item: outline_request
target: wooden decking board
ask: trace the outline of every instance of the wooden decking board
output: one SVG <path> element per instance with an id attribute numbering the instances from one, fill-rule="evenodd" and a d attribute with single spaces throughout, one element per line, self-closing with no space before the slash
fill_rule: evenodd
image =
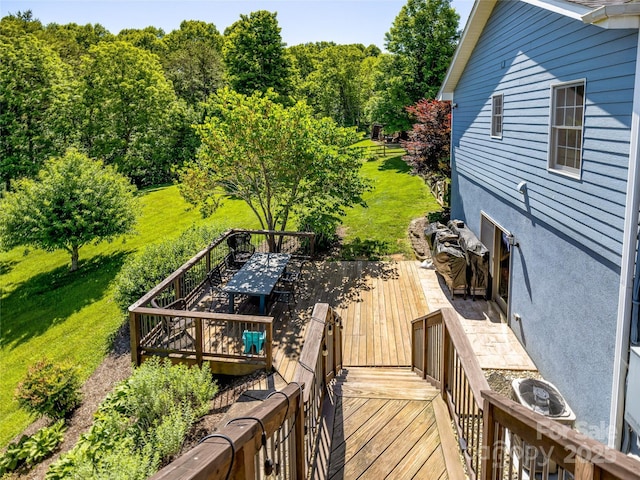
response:
<path id="1" fill-rule="evenodd" d="M 451 430 L 444 430 L 449 420 L 438 422 L 432 420 L 443 413 L 436 407 L 439 393 L 407 368 L 410 362 L 410 321 L 429 312 L 422 287 L 417 262 L 356 262 L 320 262 L 309 264 L 305 271 L 305 294 L 300 296 L 292 315 L 288 315 L 285 308 L 276 310 L 274 325 L 274 366 L 286 381 L 292 380 L 313 306 L 319 302 L 328 303 L 341 316 L 343 324 L 343 373 L 338 376 L 333 391 L 333 415 L 322 420 L 331 422 L 331 431 L 323 444 L 323 452 L 316 464 L 322 472 L 314 478 L 376 478 L 402 479 L 411 478 L 461 479 L 457 474 L 449 475 L 447 470 L 453 457 L 447 450 L 457 449 Z M 446 438 L 441 447 L 440 437 Z"/>
<path id="2" fill-rule="evenodd" d="M 352 421 L 343 424 L 344 436 L 341 440 L 334 429 L 334 442 L 332 449 L 329 471 L 329 478 L 334 478 L 337 474 L 339 478 L 344 478 L 340 473 L 348 461 L 389 423 L 403 408 L 409 402 L 402 400 L 393 400 L 384 402 L 386 403 L 372 415 L 367 415 L 366 418 L 357 417 L 358 423 L 352 415 Z"/>
<path id="3" fill-rule="evenodd" d="M 417 444 L 424 434 L 424 430 L 432 428 L 435 422 L 433 411 L 428 404 L 425 404 L 423 409 L 417 417 L 412 421 L 407 423 L 406 427 L 400 436 L 390 439 L 389 447 L 370 463 L 361 479 L 369 478 L 377 480 L 383 478 L 401 462 Z"/>
<path id="4" fill-rule="evenodd" d="M 359 478 L 374 462 L 382 457 L 386 457 L 385 452 L 395 439 L 401 436 L 405 437 L 407 429 L 421 413 L 430 412 L 432 418 L 433 412 L 425 403 L 416 401 L 411 401 L 406 403 L 403 409 L 396 414 L 390 422 L 385 425 L 380 433 L 373 436 L 350 458 L 346 455 L 343 471 L 343 478 Z M 407 441 L 404 437 L 402 441 Z"/>
<path id="5" fill-rule="evenodd" d="M 385 478 L 391 479 L 434 478 L 429 475 L 422 477 L 417 475 L 423 466 L 439 447 L 439 438 L 437 428 L 430 428 L 424 432 L 422 436 L 418 441 L 395 467 L 389 473 Z M 439 478 L 439 474 L 433 476 Z"/>

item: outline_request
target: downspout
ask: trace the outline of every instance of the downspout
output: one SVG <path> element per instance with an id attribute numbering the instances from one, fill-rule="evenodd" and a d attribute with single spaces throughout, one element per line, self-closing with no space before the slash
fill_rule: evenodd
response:
<path id="1" fill-rule="evenodd" d="M 620 450 L 622 437 L 625 394 L 625 383 L 628 361 L 633 292 L 633 279 L 638 230 L 638 219 L 640 207 L 640 169 L 638 164 L 640 156 L 638 137 L 640 133 L 640 31 L 637 42 L 635 78 L 634 88 L 628 175 L 625 210 L 623 241 L 621 261 L 620 284 L 617 317 L 616 339 L 614 357 L 610 412 L 610 423 L 608 435 L 608 446 Z"/>

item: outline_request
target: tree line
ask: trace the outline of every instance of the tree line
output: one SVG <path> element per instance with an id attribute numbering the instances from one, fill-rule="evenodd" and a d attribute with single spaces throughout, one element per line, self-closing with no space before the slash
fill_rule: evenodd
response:
<path id="1" fill-rule="evenodd" d="M 176 179 L 179 167 L 195 159 L 201 140 L 192 126 L 204 123 L 218 107 L 209 100 L 223 87 L 248 96 L 269 91 L 270 98 L 288 108 L 303 100 L 316 118 L 330 117 L 338 126 L 366 128 L 372 122 L 384 123 L 386 132 L 408 130 L 412 122 L 405 108 L 423 98 L 434 98 L 458 41 L 458 16 L 448 0 L 407 0 L 385 37 L 386 54 L 374 45 L 338 45 L 330 41 L 287 47 L 282 40 L 276 12 L 259 11 L 244 15 L 221 34 L 213 23 L 185 19 L 178 29 L 167 33 L 156 27 L 123 30 L 114 35 L 99 24 L 41 24 L 30 11 L 13 13 L 0 19 L 0 181 L 6 189 L 15 178 L 36 176 L 48 158 L 62 155 L 70 146 L 117 169 L 139 186 L 160 184 Z"/>

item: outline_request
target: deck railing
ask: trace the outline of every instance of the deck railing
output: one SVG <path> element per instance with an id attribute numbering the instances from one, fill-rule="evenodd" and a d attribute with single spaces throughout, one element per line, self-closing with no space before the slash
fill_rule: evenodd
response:
<path id="1" fill-rule="evenodd" d="M 553 420 L 536 413 L 501 395 L 491 391 L 454 309 L 444 308 L 412 321 L 412 368 L 440 390 L 454 422 L 469 476 L 473 479 L 492 480 L 524 480 L 532 478 L 543 480 L 551 478 L 560 480 L 627 479 L 640 480 L 640 463 Z"/>
<path id="2" fill-rule="evenodd" d="M 271 368 L 271 341 L 266 338 L 264 353 L 254 352 L 245 353 L 242 348 L 242 337 L 244 330 L 260 332 L 270 339 L 272 334 L 272 318 L 204 312 L 195 310 L 208 292 L 207 275 L 215 265 L 224 265 L 231 250 L 226 240 L 237 233 L 249 233 L 251 244 L 257 252 L 277 252 L 288 253 L 295 257 L 313 258 L 315 234 L 300 232 L 284 232 L 257 230 L 228 230 L 160 283 L 130 307 L 131 352 L 133 363 L 137 365 L 149 355 L 163 355 L 178 361 L 200 364 L 204 361 L 209 361 L 215 373 L 241 374 L 250 372 L 252 368 Z"/>
<path id="3" fill-rule="evenodd" d="M 440 389 L 456 428 L 461 449 L 471 478 L 478 478 L 481 469 L 482 451 L 481 437 L 482 427 L 482 403 L 481 390 L 488 390 L 489 386 L 457 317 L 457 313 L 451 308 L 444 308 L 412 321 L 412 367 L 433 385 Z"/>
<path id="4" fill-rule="evenodd" d="M 258 479 L 269 478 L 302 480 L 308 478 L 318 442 L 320 417 L 327 384 L 341 369 L 341 319 L 327 304 L 316 304 L 306 334 L 298 365 L 294 375 L 295 381 L 277 393 L 273 393 L 257 407 L 253 409 L 244 416 L 233 420 L 197 446 L 153 476 L 153 480 L 224 479 Z"/>
<path id="5" fill-rule="evenodd" d="M 131 322 L 132 344 L 137 346 L 134 360 L 138 363 L 150 356 L 165 356 L 173 360 L 200 365 L 204 362 L 209 362 L 213 373 L 237 375 L 247 373 L 259 368 L 272 369 L 273 317 L 241 315 L 139 307 L 132 314 Z M 261 342 L 248 343 L 244 337 L 244 332 L 257 332 Z M 250 346 L 247 352 L 246 345 Z"/>

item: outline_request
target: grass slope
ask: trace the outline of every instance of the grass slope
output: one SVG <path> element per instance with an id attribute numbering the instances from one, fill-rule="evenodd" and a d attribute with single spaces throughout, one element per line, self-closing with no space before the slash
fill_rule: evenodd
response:
<path id="1" fill-rule="evenodd" d="M 411 259 L 412 251 L 407 235 L 407 228 L 411 220 L 424 215 L 428 212 L 437 211 L 441 208 L 421 178 L 410 175 L 410 167 L 401 159 L 405 151 L 398 147 L 386 147 L 386 156 L 380 156 L 365 163 L 361 172 L 373 182 L 373 190 L 363 195 L 368 208 L 358 207 L 351 209 L 343 220 L 345 231 L 345 244 L 353 242 L 356 238 L 388 243 L 388 253 L 402 253 Z M 356 145 L 363 147 L 375 145 L 371 140 L 363 140 Z"/>
<path id="2" fill-rule="evenodd" d="M 177 187 L 173 186 L 142 192 L 141 197 L 142 208 L 136 234 L 121 240 L 82 247 L 80 251 L 81 269 L 69 274 L 70 257 L 65 251 L 49 252 L 19 248 L 0 253 L 0 340 L 0 446 L 5 445 L 33 420 L 13 399 L 13 393 L 17 384 L 24 376 L 29 365 L 39 358 L 46 357 L 56 361 L 65 361 L 77 366 L 83 379 L 87 378 L 100 363 L 108 349 L 111 336 L 126 318 L 112 300 L 111 283 L 127 257 L 147 245 L 178 235 L 189 226 L 206 222 L 217 224 L 222 228 L 241 227 L 258 228 L 257 220 L 242 201 L 228 201 L 223 211 L 206 220 L 201 219 L 198 211 L 190 209 L 179 194 Z"/>

